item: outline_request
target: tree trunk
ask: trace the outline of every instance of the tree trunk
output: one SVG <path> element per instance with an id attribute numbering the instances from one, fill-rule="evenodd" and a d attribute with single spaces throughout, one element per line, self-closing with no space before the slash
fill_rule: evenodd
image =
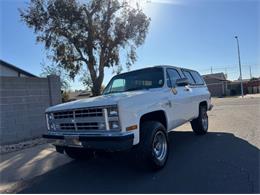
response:
<path id="1" fill-rule="evenodd" d="M 99 79 L 95 79 L 97 80 L 93 81 L 93 87 L 91 88 L 92 94 L 93 96 L 97 96 L 101 95 L 101 91 L 102 81 L 101 83 Z"/>
<path id="2" fill-rule="evenodd" d="M 105 61 L 104 56 L 104 49 L 102 48 L 100 56 L 99 67 L 99 73 L 98 77 L 95 77 L 95 79 L 92 79 L 93 85 L 92 89 L 90 90 L 92 90 L 92 94 L 93 96 L 97 96 L 101 95 L 101 89 L 104 77 L 104 65 Z"/>

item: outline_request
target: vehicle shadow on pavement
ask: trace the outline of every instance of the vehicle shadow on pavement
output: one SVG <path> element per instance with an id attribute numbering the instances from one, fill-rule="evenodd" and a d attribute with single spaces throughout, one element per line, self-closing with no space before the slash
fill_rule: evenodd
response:
<path id="1" fill-rule="evenodd" d="M 162 170 L 155 172 L 144 170 L 138 167 L 136 162 L 129 153 L 125 152 L 99 156 L 95 159 L 83 162 L 73 161 L 43 175 L 39 176 L 29 183 L 31 184 L 19 193 L 259 193 L 259 149 L 246 141 L 229 133 L 210 132 L 206 135 L 202 136 L 196 136 L 192 132 L 173 132 L 169 134 L 170 144 L 170 152 L 167 164 Z"/>

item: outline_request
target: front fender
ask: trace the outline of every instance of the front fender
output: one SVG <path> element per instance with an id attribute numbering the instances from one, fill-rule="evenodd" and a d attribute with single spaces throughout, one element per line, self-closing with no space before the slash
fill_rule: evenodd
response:
<path id="1" fill-rule="evenodd" d="M 139 136 L 140 126 L 140 121 L 142 116 L 148 113 L 149 113 L 157 111 L 163 111 L 165 115 L 166 119 L 167 127 L 168 125 L 168 120 L 167 115 L 165 110 L 164 105 L 166 102 L 165 100 L 164 104 L 161 102 L 159 102 L 158 101 L 153 103 L 151 102 L 145 104 L 131 105 L 124 104 L 120 106 L 119 107 L 120 120 L 122 131 L 126 131 L 126 128 L 135 125 L 137 125 L 137 129 L 132 131 L 135 133 L 134 134 L 134 145 L 138 144 L 140 140 Z"/>

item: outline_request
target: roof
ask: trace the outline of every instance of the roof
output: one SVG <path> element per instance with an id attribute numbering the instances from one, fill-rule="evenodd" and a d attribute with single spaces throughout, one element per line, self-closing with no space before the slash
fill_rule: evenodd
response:
<path id="1" fill-rule="evenodd" d="M 218 73 L 216 73 L 203 75 L 204 80 L 206 78 L 212 78 L 223 81 L 227 81 L 226 75 L 222 72 Z"/>
<path id="2" fill-rule="evenodd" d="M 1 65 L 13 70 L 18 72 L 24 75 L 31 77 L 37 77 L 37 76 L 30 73 L 26 71 L 15 66 L 0 59 L 0 63 Z"/>
<path id="3" fill-rule="evenodd" d="M 155 65 L 154 67 L 170 68 L 172 68 L 184 70 L 193 71 L 198 72 L 198 71 L 194 69 L 184 68 L 186 67 L 181 67 L 173 65 Z"/>
<path id="4" fill-rule="evenodd" d="M 147 66 L 147 67 L 134 70 L 133 70 L 126 72 L 121 73 L 118 75 L 126 74 L 130 72 L 133 72 L 142 70 L 146 69 L 159 68 L 171 68 L 180 69 L 192 71 L 196 71 L 196 72 L 198 71 L 190 69 L 182 67 L 181 67 L 170 65 L 156 65 L 152 66 Z"/>

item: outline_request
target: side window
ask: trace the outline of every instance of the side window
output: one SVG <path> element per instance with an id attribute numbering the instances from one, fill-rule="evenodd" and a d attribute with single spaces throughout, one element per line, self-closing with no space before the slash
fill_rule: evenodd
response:
<path id="1" fill-rule="evenodd" d="M 195 82 L 192 76 L 189 71 L 185 70 L 183 70 L 183 72 L 185 76 L 189 81 L 190 84 L 195 84 Z"/>
<path id="2" fill-rule="evenodd" d="M 176 82 L 176 80 L 181 78 L 181 77 L 177 70 L 170 68 L 168 69 L 167 70 L 167 86 L 170 87 L 175 86 Z"/>
<path id="3" fill-rule="evenodd" d="M 194 79 L 196 84 L 201 85 L 205 84 L 204 83 L 204 80 L 202 78 L 199 74 L 198 72 L 194 71 L 190 71 L 191 74 Z"/>

